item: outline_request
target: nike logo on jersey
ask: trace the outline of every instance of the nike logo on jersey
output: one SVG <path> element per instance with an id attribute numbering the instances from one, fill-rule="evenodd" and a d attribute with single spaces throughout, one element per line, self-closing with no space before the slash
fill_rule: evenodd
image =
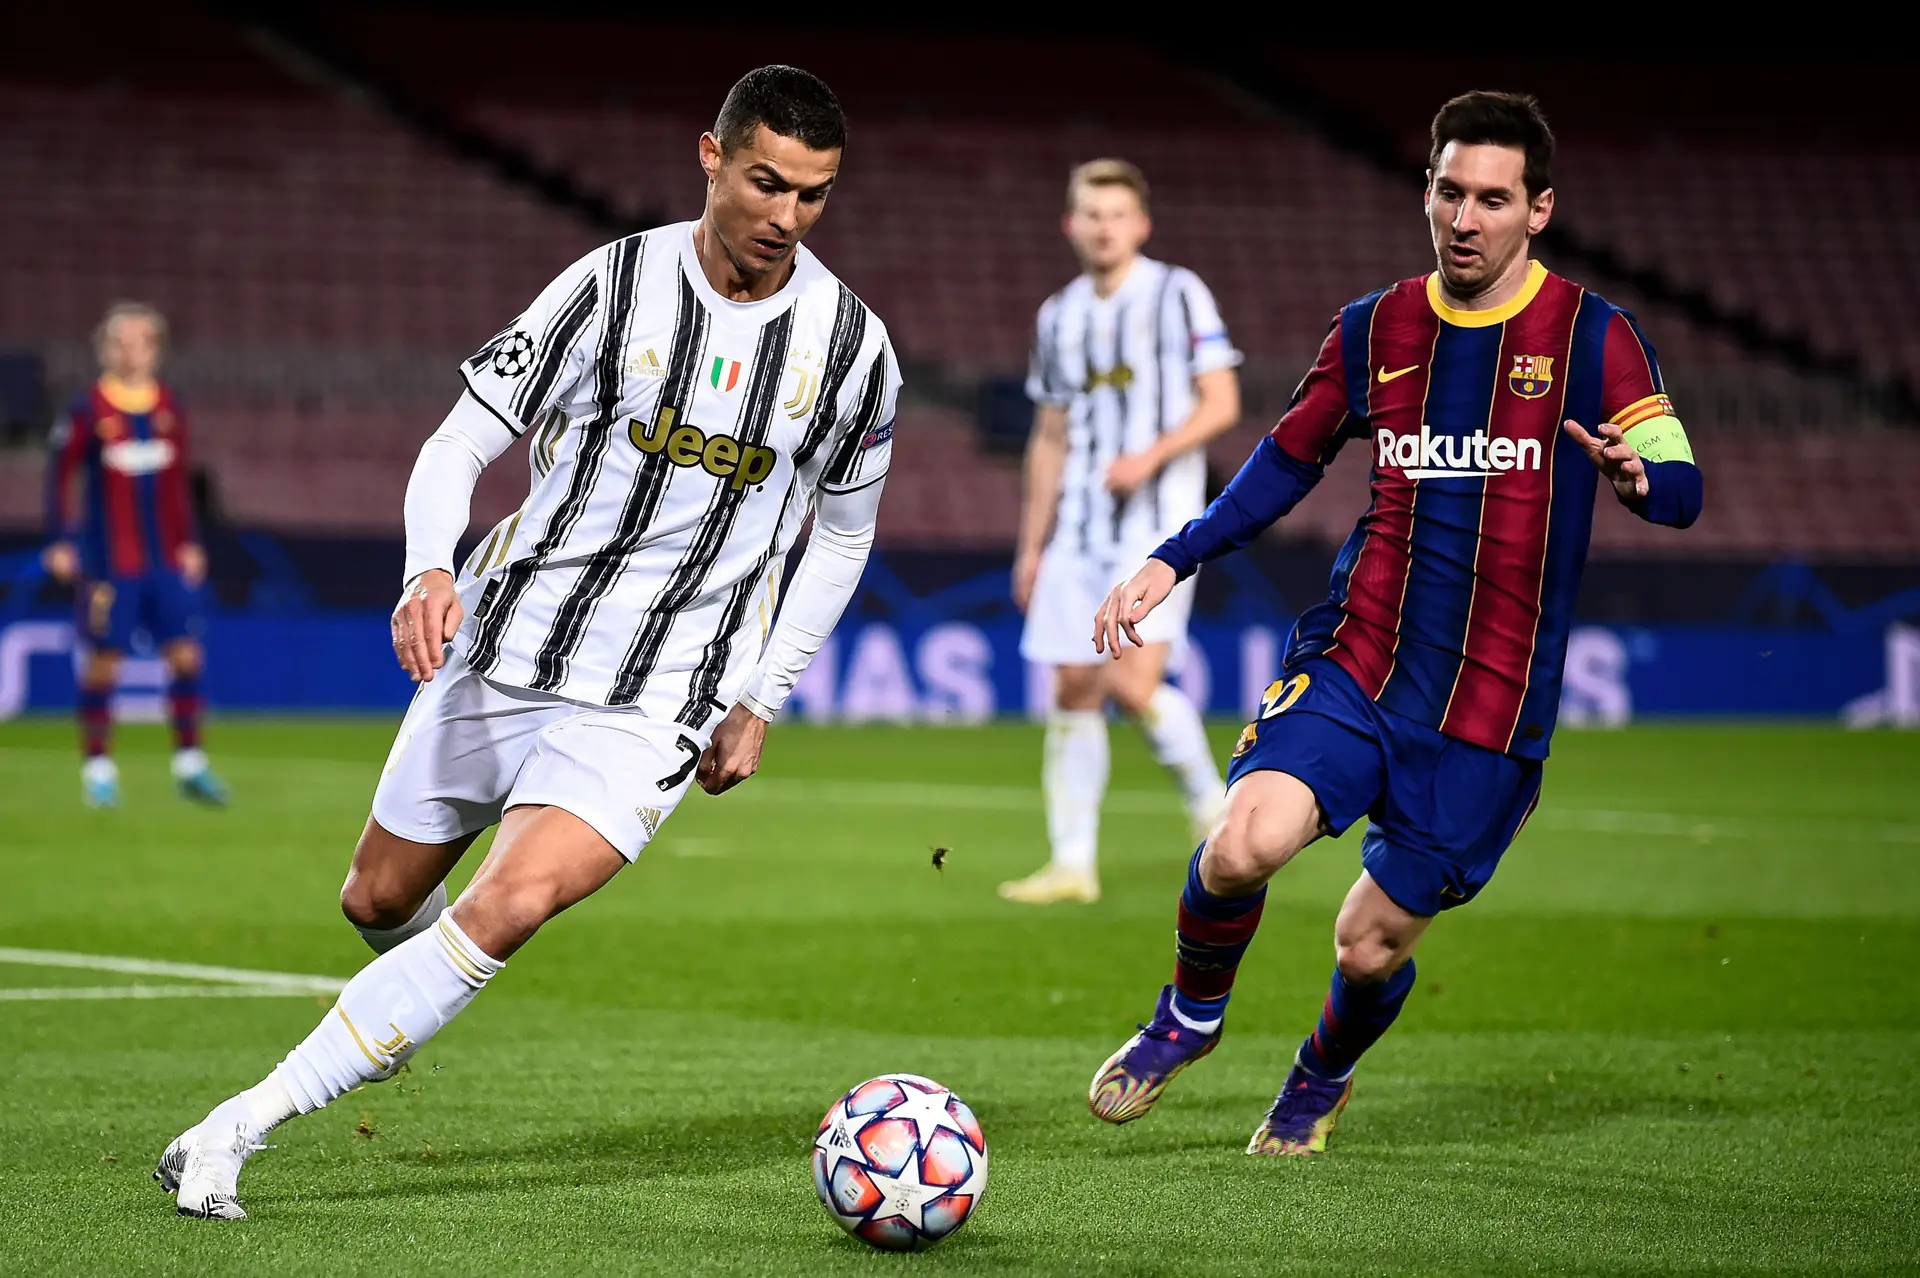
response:
<path id="1" fill-rule="evenodd" d="M 1417 364 L 1389 372 L 1383 365 L 1378 371 L 1377 379 L 1380 384 L 1386 384 L 1418 369 L 1422 365 Z"/>

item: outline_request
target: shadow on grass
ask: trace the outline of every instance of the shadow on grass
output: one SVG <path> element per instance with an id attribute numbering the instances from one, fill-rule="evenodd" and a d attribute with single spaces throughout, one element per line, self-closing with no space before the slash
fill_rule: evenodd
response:
<path id="1" fill-rule="evenodd" d="M 812 1131 L 787 1112 L 749 1112 L 652 1123 L 629 1123 L 561 1132 L 537 1141 L 516 1140 L 433 1150 L 430 1155 L 397 1141 L 387 1150 L 374 1146 L 346 1161 L 366 1183 L 299 1190 L 302 1200 L 341 1201 L 495 1192 L 504 1187 L 522 1188 L 603 1186 L 665 1178 L 722 1175 L 767 1165 L 788 1164 L 803 1178 Z M 307 1172 L 324 1171 L 330 1180 L 341 1174 L 341 1161 L 307 1162 Z"/>

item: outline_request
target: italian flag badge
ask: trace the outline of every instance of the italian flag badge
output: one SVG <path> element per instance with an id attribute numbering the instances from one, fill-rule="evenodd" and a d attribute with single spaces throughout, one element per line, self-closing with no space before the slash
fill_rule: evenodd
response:
<path id="1" fill-rule="evenodd" d="M 712 362 L 710 370 L 710 382 L 718 391 L 730 391 L 736 386 L 740 376 L 741 365 L 739 361 L 716 356 Z"/>

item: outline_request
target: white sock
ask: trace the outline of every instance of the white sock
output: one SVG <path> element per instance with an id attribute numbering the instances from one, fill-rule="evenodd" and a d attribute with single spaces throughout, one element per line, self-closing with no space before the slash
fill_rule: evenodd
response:
<path id="1" fill-rule="evenodd" d="M 1156 760 L 1175 776 L 1190 813 L 1210 817 L 1217 810 L 1223 795 L 1223 784 L 1213 758 L 1200 714 L 1190 699 L 1175 686 L 1163 683 L 1154 693 L 1138 720 Z"/>
<path id="2" fill-rule="evenodd" d="M 257 1085 L 239 1094 L 237 1099 L 245 1104 L 251 1115 L 256 1130 L 263 1135 L 300 1112 L 280 1071 L 276 1069 Z"/>
<path id="3" fill-rule="evenodd" d="M 207 770 L 209 763 L 207 756 L 203 749 L 197 747 L 175 750 L 171 762 L 171 773 L 175 780 L 187 780 Z"/>
<path id="4" fill-rule="evenodd" d="M 119 776 L 116 762 L 110 756 L 99 755 L 90 757 L 84 760 L 82 769 L 83 779 L 89 782 L 116 782 Z"/>
<path id="5" fill-rule="evenodd" d="M 1189 1017 L 1180 1010 L 1176 1002 L 1170 1002 L 1169 1011 L 1180 1024 L 1200 1034 L 1209 1035 L 1218 1031 L 1223 1021 L 1223 1017 L 1218 1016 L 1204 1020 L 1197 1020 Z"/>
<path id="6" fill-rule="evenodd" d="M 390 1078 L 414 1052 L 462 1010 L 504 964 L 485 954 L 463 933 L 448 911 L 427 929 L 372 961 L 349 981 L 320 1025 L 284 1059 L 276 1071 L 298 1112 L 310 1113 L 365 1082 Z"/>
<path id="7" fill-rule="evenodd" d="M 431 926 L 448 907 L 448 896 L 445 881 L 436 886 L 413 916 L 400 926 L 389 929 L 376 929 L 355 924 L 356 929 L 376 954 L 384 954 Z"/>
<path id="8" fill-rule="evenodd" d="M 1110 759 L 1106 716 L 1102 711 L 1053 711 L 1048 720 L 1043 771 L 1043 783 L 1053 863 L 1080 872 L 1092 872 L 1096 861 L 1100 809 L 1109 776 Z"/>

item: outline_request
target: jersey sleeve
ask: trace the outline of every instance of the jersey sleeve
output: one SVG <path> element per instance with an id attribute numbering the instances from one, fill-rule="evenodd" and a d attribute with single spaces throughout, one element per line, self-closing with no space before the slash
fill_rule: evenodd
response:
<path id="1" fill-rule="evenodd" d="M 1602 408 L 1606 420 L 1621 427 L 1624 435 L 1646 461 L 1693 460 L 1690 445 L 1665 388 L 1654 348 L 1627 313 L 1616 311 L 1609 322 L 1604 345 L 1602 372 L 1603 389 Z"/>
<path id="2" fill-rule="evenodd" d="M 864 376 L 860 379 L 851 413 L 844 415 L 847 424 L 823 471 L 820 486 L 824 492 L 845 492 L 864 487 L 884 478 L 889 471 L 894 438 L 897 403 L 902 384 L 901 373 L 890 342 L 883 336 Z"/>
<path id="3" fill-rule="evenodd" d="M 193 509 L 191 485 L 191 430 L 188 416 L 176 399 L 171 403 L 173 451 L 172 461 L 159 476 L 162 506 L 162 522 L 172 538 L 182 543 L 197 543 L 199 539 Z"/>
<path id="4" fill-rule="evenodd" d="M 1311 370 L 1297 387 L 1287 410 L 1270 434 L 1277 446 L 1295 460 L 1322 467 L 1331 461 L 1348 435 L 1365 428 L 1365 422 L 1352 413 L 1347 389 L 1341 322 L 1337 316 Z"/>
<path id="5" fill-rule="evenodd" d="M 1038 313 L 1025 390 L 1027 397 L 1037 405 L 1064 409 L 1071 401 L 1074 392 L 1066 379 L 1059 357 L 1059 338 L 1061 319 L 1061 304 L 1057 295 L 1043 304 Z"/>
<path id="6" fill-rule="evenodd" d="M 49 454 L 46 469 L 46 535 L 51 540 L 61 540 L 74 535 L 80 522 L 75 492 L 77 478 L 84 463 L 90 435 L 81 421 L 78 406 L 65 410 L 55 421 L 49 433 Z"/>
<path id="7" fill-rule="evenodd" d="M 1178 323 L 1171 326 L 1182 348 L 1176 352 L 1166 352 L 1184 358 L 1193 376 L 1221 369 L 1238 367 L 1244 360 L 1243 354 L 1234 346 L 1213 295 L 1203 281 L 1190 270 L 1177 269 L 1172 282 L 1172 303 Z"/>
<path id="8" fill-rule="evenodd" d="M 517 437 L 569 397 L 589 368 L 593 337 L 602 307 L 602 269 L 607 253 L 603 247 L 581 258 L 556 277 L 518 317 L 504 327 L 459 367 L 468 390 Z"/>

